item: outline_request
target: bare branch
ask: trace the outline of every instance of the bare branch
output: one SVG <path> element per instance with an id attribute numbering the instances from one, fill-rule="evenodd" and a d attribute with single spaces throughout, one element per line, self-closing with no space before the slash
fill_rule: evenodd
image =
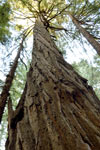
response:
<path id="1" fill-rule="evenodd" d="M 55 6 L 55 4 L 51 4 L 51 8 L 50 6 L 47 12 L 48 15 L 46 16 L 49 17 L 53 11 L 54 8 L 62 4 L 62 2 L 60 2 L 59 4 L 58 2 Z"/>
<path id="2" fill-rule="evenodd" d="M 20 58 L 20 59 L 22 63 L 25 67 L 26 71 L 27 70 L 27 66 L 24 62 L 22 58 Z"/>
<path id="3" fill-rule="evenodd" d="M 38 0 L 38 9 L 40 13 L 41 11 L 40 7 L 41 8 L 40 6 L 42 1 L 42 0 Z"/>
<path id="4" fill-rule="evenodd" d="M 53 17 L 48 20 L 49 21 L 50 21 L 59 15 L 63 12 L 69 7 L 72 6 L 70 5 L 72 4 L 68 5 L 58 13 L 53 16 Z"/>
<path id="5" fill-rule="evenodd" d="M 68 32 L 68 30 L 62 27 L 62 28 L 57 27 L 49 26 L 50 29 L 55 29 L 53 30 L 59 31 L 64 30 L 62 31 Z"/>

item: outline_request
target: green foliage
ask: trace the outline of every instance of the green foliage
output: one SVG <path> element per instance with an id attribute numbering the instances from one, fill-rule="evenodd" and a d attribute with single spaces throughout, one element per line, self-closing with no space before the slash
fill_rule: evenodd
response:
<path id="1" fill-rule="evenodd" d="M 66 56 L 66 51 L 65 44 L 66 46 L 66 41 L 63 40 L 63 38 L 58 38 L 60 39 L 55 42 L 57 46 L 59 51 L 61 52 L 63 56 Z"/>
<path id="2" fill-rule="evenodd" d="M 13 8 L 18 11 L 18 10 L 20 11 L 22 16 L 20 17 L 25 17 L 23 18 L 27 20 L 31 23 L 33 23 L 36 18 L 38 18 L 38 16 L 43 16 L 44 20 L 47 24 L 47 21 L 51 27 L 52 25 L 56 27 L 59 25 L 59 27 L 62 27 L 62 23 L 68 18 L 64 17 L 63 11 L 69 6 L 65 4 L 65 0 L 35 0 L 37 1 L 29 0 L 30 1 L 24 0 L 20 0 L 18 1 L 14 0 L 13 2 L 15 7 Z M 57 37 L 57 34 L 53 31 L 51 29 L 51 31 L 55 37 L 55 33 Z M 15 14 L 14 14 L 15 16 L 17 15 Z M 17 5 L 16 3 L 17 1 Z M 25 27 L 25 24 L 24 25 Z"/>
<path id="3" fill-rule="evenodd" d="M 24 0 L 11 0 L 13 3 L 13 8 L 15 11 L 15 13 L 13 14 L 16 18 L 16 11 L 17 13 L 17 18 L 22 18 L 27 21 L 27 23 L 23 23 L 21 22 L 22 23 L 18 25 L 15 27 L 19 30 L 23 30 L 26 24 L 29 28 L 29 24 L 35 25 L 33 23 L 38 16 L 43 16 L 44 19 L 47 24 L 47 28 L 49 29 L 50 34 L 54 36 L 59 40 L 58 35 L 54 28 L 50 28 L 50 26 L 57 28 L 63 28 L 65 25 L 66 23 L 66 30 L 67 28 L 66 34 L 68 39 L 71 38 L 72 38 L 72 40 L 76 39 L 80 40 L 81 39 L 80 36 L 81 36 L 78 30 L 74 27 L 73 26 L 69 28 L 69 24 L 70 20 L 68 16 L 68 12 L 69 12 L 75 16 L 86 29 L 88 31 L 98 40 L 100 36 L 99 25 L 99 18 L 100 10 L 99 12 L 100 6 L 100 2 L 97 0 L 93 1 L 93 2 L 86 0 L 67 0 L 65 3 L 65 0 Z M 19 17 L 18 17 L 18 13 L 19 13 Z M 49 22 L 49 26 L 48 24 Z M 24 27 L 22 27 L 23 25 Z"/>
<path id="4" fill-rule="evenodd" d="M 3 115 L 2 124 L 0 126 L 0 150 L 2 150 L 2 145 L 4 144 L 6 137 L 7 133 L 6 129 L 7 131 L 7 109 L 5 109 L 5 113 Z M 2 89 L 2 88 L 4 84 L 4 80 L 3 82 L 0 78 L 0 93 Z"/>
<path id="5" fill-rule="evenodd" d="M 9 25 L 10 18 L 10 14 L 11 10 L 10 5 L 7 1 L 3 3 L 0 3 L 0 41 L 3 45 L 6 41 L 7 43 L 8 37 L 9 39 L 11 34 L 9 30 L 10 24 Z"/>
<path id="6" fill-rule="evenodd" d="M 10 96 L 12 100 L 13 104 L 13 109 L 15 109 L 18 103 L 24 88 L 26 80 L 26 74 L 28 70 L 27 71 L 24 65 L 25 64 L 19 63 L 19 64 L 19 65 L 17 69 L 15 77 L 10 91 Z M 0 150 L 2 150 L 3 147 L 2 147 L 6 141 L 7 135 L 7 121 L 8 111 L 6 106 L 5 111 L 3 115 L 2 124 L 0 126 Z M 0 79 L 0 84 L 3 85 L 3 81 L 1 80 Z M 29 63 L 27 67 L 29 68 Z"/>
<path id="7" fill-rule="evenodd" d="M 7 109 L 6 107 L 3 115 L 2 122 L 0 126 L 0 150 L 4 149 L 3 148 L 3 144 L 4 146 L 7 138 L 7 120 L 8 112 L 7 114 Z"/>
<path id="8" fill-rule="evenodd" d="M 90 64 L 89 64 L 87 60 L 82 60 L 78 63 L 75 62 L 72 64 L 76 71 L 82 76 L 88 80 L 88 84 L 92 86 L 94 89 L 96 93 L 100 100 L 100 57 L 96 56 L 95 55 L 94 61 L 94 65 Z"/>
<path id="9" fill-rule="evenodd" d="M 1 93 L 2 88 L 4 84 L 4 80 L 3 82 L 0 78 L 0 91 Z"/>
<path id="10" fill-rule="evenodd" d="M 19 65 L 17 69 L 13 83 L 10 91 L 10 96 L 13 102 L 13 106 L 14 110 L 15 108 L 18 103 L 24 88 L 26 80 L 26 75 L 27 71 L 24 65 L 25 64 L 19 63 Z M 29 68 L 28 65 L 27 67 Z"/>
<path id="11" fill-rule="evenodd" d="M 75 18 L 80 22 L 80 26 L 81 24 L 89 33 L 93 35 L 93 38 L 94 36 L 96 40 L 99 40 L 100 38 L 100 28 L 99 30 L 100 23 L 100 2 L 99 0 L 91 1 L 93 2 L 86 0 L 74 0 L 76 1 L 72 1 L 72 4 L 70 8 L 68 8 L 68 11 L 75 16 Z M 78 30 L 74 29 L 76 30 L 72 30 L 74 31 L 73 37 L 77 39 L 77 36 L 80 36 L 79 33 L 75 33 L 79 31 Z"/>

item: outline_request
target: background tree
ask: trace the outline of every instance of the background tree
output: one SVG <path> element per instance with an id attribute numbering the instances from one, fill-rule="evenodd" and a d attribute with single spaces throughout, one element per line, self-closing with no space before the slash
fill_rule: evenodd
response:
<path id="1" fill-rule="evenodd" d="M 100 78 L 99 80 L 100 69 L 100 65 L 98 60 L 100 59 L 98 56 L 95 56 L 94 63 L 91 64 L 87 62 L 89 61 L 85 60 L 84 59 L 77 63 L 75 62 L 72 64 L 76 71 L 82 76 L 88 80 L 88 84 L 92 86 L 96 93 L 99 99 L 100 99 L 100 91 L 99 93 L 100 89 L 99 91 L 100 87 L 100 83 L 99 82 Z"/>
<path id="2" fill-rule="evenodd" d="M 93 47 L 97 52 L 99 56 L 100 54 L 100 46 L 99 42 L 98 42 L 100 38 L 99 25 L 99 19 L 98 17 L 100 13 L 99 10 L 100 6 L 100 2 L 96 1 L 90 2 L 86 0 L 85 1 L 81 0 L 83 1 L 75 0 L 77 1 L 73 1 L 71 7 L 67 12 L 69 16 L 74 24 L 78 29 L 79 31 L 87 40 Z M 76 36 L 78 35 L 77 33 Z"/>
<path id="3" fill-rule="evenodd" d="M 18 59 L 20 58 L 20 54 L 23 49 L 23 43 L 25 39 L 25 34 L 23 38 L 22 39 L 22 40 L 20 44 L 20 48 L 19 46 L 18 52 L 13 63 L 9 72 L 6 78 L 5 83 L 2 90 L 0 97 L 0 122 L 1 124 L 2 117 L 6 103 L 7 103 L 7 99 L 9 96 L 9 92 L 12 85 L 12 80 L 13 82 L 15 72 L 18 64 Z"/>
<path id="4" fill-rule="evenodd" d="M 10 96 L 12 100 L 13 104 L 13 109 L 15 110 L 20 98 L 24 88 L 26 79 L 26 73 L 28 70 L 27 71 L 24 64 L 20 62 L 18 65 L 18 67 L 15 73 L 15 76 L 13 81 L 12 86 L 10 90 Z M 7 136 L 7 128 L 8 122 L 7 124 L 8 116 L 8 111 L 6 106 L 3 116 L 2 121 L 2 123 L 0 127 L 0 150 L 2 150 L 5 144 Z M 4 84 L 2 80 L 1 89 L 3 85 Z M 28 65 L 27 66 L 28 68 Z"/>

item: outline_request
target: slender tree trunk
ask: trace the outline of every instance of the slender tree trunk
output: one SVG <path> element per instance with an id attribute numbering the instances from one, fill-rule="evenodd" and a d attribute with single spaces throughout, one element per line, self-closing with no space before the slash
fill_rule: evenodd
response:
<path id="1" fill-rule="evenodd" d="M 29 72 L 27 76 L 27 89 L 24 94 L 23 113 L 19 111 L 15 113 L 17 110 L 13 113 L 17 115 L 12 116 L 14 117 L 9 116 L 9 134 L 8 139 L 6 145 L 6 150 L 100 150 L 100 102 L 93 91 L 91 87 L 87 85 L 87 80 L 78 75 L 73 69 L 71 65 L 64 61 L 63 56 L 59 52 L 56 46 L 53 41 L 52 41 L 48 32 L 45 28 L 41 21 L 38 19 L 35 26 L 34 31 L 34 46 L 32 54 L 32 60 Z M 11 110 L 11 106 L 9 109 Z"/>
<path id="2" fill-rule="evenodd" d="M 88 31 L 86 31 L 86 29 L 81 26 L 79 21 L 72 15 L 69 13 L 68 14 L 72 20 L 73 22 L 82 34 L 92 46 L 96 51 L 99 56 L 100 54 L 100 45 Z"/>
<path id="3" fill-rule="evenodd" d="M 13 82 L 15 72 L 18 64 L 18 60 L 20 56 L 20 54 L 23 48 L 23 42 L 25 38 L 24 36 L 21 43 L 20 42 L 20 47 L 19 48 L 16 56 L 13 64 L 6 78 L 5 84 L 4 84 L 2 92 L 0 96 L 0 124 L 2 119 L 2 118 L 5 107 L 7 100 L 7 99 L 9 95 L 9 91 L 12 85 L 12 80 Z"/>

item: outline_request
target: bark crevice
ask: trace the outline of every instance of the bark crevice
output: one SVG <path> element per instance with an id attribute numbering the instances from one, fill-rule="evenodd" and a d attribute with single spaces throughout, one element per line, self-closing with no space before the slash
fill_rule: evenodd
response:
<path id="1" fill-rule="evenodd" d="M 48 32 L 40 21 L 38 20 L 35 25 L 34 42 L 34 46 L 32 54 L 32 59 L 31 66 L 29 72 L 27 76 L 27 89 L 25 93 L 25 97 L 24 104 L 21 106 L 24 110 L 24 115 L 21 119 L 16 125 L 17 132 L 16 145 L 21 145 L 18 144 L 19 138 L 22 145 L 23 150 L 31 150 L 29 149 L 38 150 L 81 150 L 100 150 L 100 128 L 99 123 L 100 115 L 99 111 L 100 105 L 97 98 L 92 89 L 89 90 L 89 87 L 87 83 L 87 80 L 83 78 L 74 71 L 72 66 L 65 62 L 62 56 L 57 49 Z M 19 146 L 15 146 L 15 150 L 20 150 Z M 10 150 L 9 148 L 6 150 Z"/>

